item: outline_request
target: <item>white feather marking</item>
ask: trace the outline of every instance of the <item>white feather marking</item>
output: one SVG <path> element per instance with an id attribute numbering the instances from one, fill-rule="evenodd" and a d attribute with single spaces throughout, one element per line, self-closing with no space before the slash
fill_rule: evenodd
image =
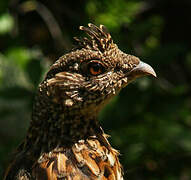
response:
<path id="1" fill-rule="evenodd" d="M 111 166 L 114 166 L 115 162 L 115 158 L 112 153 L 111 153 L 107 155 L 108 159 L 109 162 Z"/>

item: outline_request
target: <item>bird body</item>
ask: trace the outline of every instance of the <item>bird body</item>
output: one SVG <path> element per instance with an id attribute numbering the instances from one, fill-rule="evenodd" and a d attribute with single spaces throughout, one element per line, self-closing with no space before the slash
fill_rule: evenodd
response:
<path id="1" fill-rule="evenodd" d="M 54 180 L 63 179 L 78 180 L 82 179 L 86 180 L 91 179 L 113 179 L 122 180 L 122 170 L 119 162 L 117 157 L 119 153 L 109 145 L 105 134 L 102 136 L 93 136 L 89 137 L 85 140 L 80 140 L 76 143 L 69 147 L 64 147 L 56 148 L 50 151 L 51 152 L 42 153 L 38 159 L 33 160 L 32 157 L 34 158 L 34 154 L 18 154 L 16 160 L 10 166 L 11 169 L 8 172 L 7 179 L 29 180 L 33 179 L 38 180 Z"/>
<path id="2" fill-rule="evenodd" d="M 123 180 L 123 174 L 121 166 L 118 159 L 119 152 L 112 148 L 107 139 L 107 135 L 103 131 L 98 122 L 98 114 L 105 104 L 123 88 L 138 77 L 150 74 L 156 76 L 154 70 L 148 65 L 142 62 L 136 57 L 122 52 L 113 41 L 105 26 L 101 25 L 98 27 L 89 23 L 87 27 L 80 26 L 80 29 L 84 31 L 89 35 L 90 39 L 85 37 L 81 39 L 75 38 L 78 43 L 78 48 L 59 58 L 50 68 L 44 80 L 40 83 L 34 104 L 30 126 L 25 139 L 22 144 L 18 147 L 14 158 L 7 169 L 4 180 L 59 180 L 63 179 L 74 180 Z"/>

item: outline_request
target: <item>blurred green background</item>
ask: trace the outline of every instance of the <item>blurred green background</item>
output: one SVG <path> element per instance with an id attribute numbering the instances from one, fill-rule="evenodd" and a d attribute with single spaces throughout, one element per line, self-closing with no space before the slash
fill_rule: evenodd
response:
<path id="1" fill-rule="evenodd" d="M 11 153 L 24 137 L 30 120 L 32 105 L 36 89 L 48 68 L 50 64 L 73 47 L 73 36 L 83 36 L 84 34 L 78 30 L 78 25 L 86 25 L 90 22 L 97 24 L 103 24 L 107 26 L 112 35 L 114 40 L 124 52 L 138 56 L 144 61 L 152 65 L 158 75 L 157 79 L 149 77 L 142 78 L 131 84 L 120 93 L 105 109 L 100 115 L 101 123 L 105 132 L 111 135 L 110 141 L 113 147 L 120 150 L 121 154 L 120 159 L 123 165 L 126 179 L 135 180 L 191 180 L 191 174 L 191 52 L 191 0 L 185 0 L 128 0 L 104 0 L 100 1 L 92 0 L 65 1 L 61 0 L 50 1 L 20 0 L 0 0 L 0 7 L 0 177 L 10 157 Z"/>

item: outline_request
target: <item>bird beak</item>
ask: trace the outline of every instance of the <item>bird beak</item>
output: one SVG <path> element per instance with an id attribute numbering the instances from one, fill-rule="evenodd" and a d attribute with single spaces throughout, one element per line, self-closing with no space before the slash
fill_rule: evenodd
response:
<path id="1" fill-rule="evenodd" d="M 140 61 L 138 65 L 134 68 L 131 70 L 130 74 L 137 78 L 138 77 L 149 75 L 152 75 L 153 77 L 157 77 L 155 72 L 153 68 L 149 65 L 141 61 Z"/>

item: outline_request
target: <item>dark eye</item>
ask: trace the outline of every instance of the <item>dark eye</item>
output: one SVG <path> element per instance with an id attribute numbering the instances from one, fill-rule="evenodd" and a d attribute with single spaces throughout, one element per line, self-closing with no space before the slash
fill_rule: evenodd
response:
<path id="1" fill-rule="evenodd" d="M 88 71 L 90 75 L 94 75 L 95 76 L 100 74 L 104 72 L 105 70 L 104 65 L 103 67 L 102 63 L 96 61 L 92 61 L 88 63 L 87 68 Z"/>

